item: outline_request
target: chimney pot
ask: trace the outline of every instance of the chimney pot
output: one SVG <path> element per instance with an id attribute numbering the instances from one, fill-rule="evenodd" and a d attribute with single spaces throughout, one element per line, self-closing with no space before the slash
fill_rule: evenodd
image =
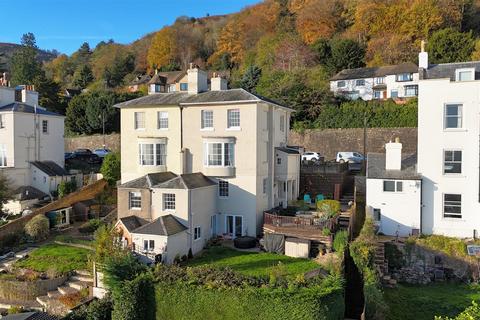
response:
<path id="1" fill-rule="evenodd" d="M 395 138 L 395 142 L 390 142 L 385 145 L 386 153 L 385 169 L 388 170 L 401 170 L 402 154 L 402 143 L 399 142 L 399 138 Z"/>
<path id="2" fill-rule="evenodd" d="M 421 51 L 419 54 L 418 60 L 418 64 L 419 68 L 424 69 L 428 69 L 429 65 L 428 58 L 428 54 L 425 50 L 425 41 L 422 40 L 421 43 Z"/>

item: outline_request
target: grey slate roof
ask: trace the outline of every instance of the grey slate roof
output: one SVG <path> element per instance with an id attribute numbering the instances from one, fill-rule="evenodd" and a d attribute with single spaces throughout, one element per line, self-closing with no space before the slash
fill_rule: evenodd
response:
<path id="1" fill-rule="evenodd" d="M 39 169 L 45 173 L 50 176 L 64 176 L 69 175 L 67 171 L 63 168 L 53 161 L 34 161 L 30 163 L 35 166 Z"/>
<path id="2" fill-rule="evenodd" d="M 288 154 L 300 154 L 298 150 L 293 149 L 284 147 L 276 147 L 275 149 L 279 151 L 281 151 Z"/>
<path id="3" fill-rule="evenodd" d="M 3 320 L 54 320 L 58 319 L 57 317 L 49 315 L 49 314 L 42 312 L 24 312 L 26 313 L 21 313 L 9 315 L 0 318 Z"/>
<path id="4" fill-rule="evenodd" d="M 151 173 L 131 181 L 129 181 L 119 186 L 119 188 L 138 188 L 140 189 L 145 188 L 149 188 L 153 187 L 153 186 L 172 179 L 176 177 L 175 173 L 169 172 L 161 172 L 157 173 Z"/>
<path id="5" fill-rule="evenodd" d="M 113 105 L 118 108 L 135 106 L 156 105 L 171 105 L 194 104 L 203 104 L 225 102 L 248 101 L 257 102 L 261 100 L 265 102 L 287 108 L 289 108 L 281 104 L 270 99 L 249 92 L 243 89 L 228 89 L 230 90 L 213 91 L 209 91 L 196 94 L 189 94 L 185 92 L 177 92 L 152 94 L 142 97 Z"/>
<path id="6" fill-rule="evenodd" d="M 131 233 L 132 232 L 136 229 L 144 225 L 148 224 L 149 223 L 145 220 L 136 216 L 133 215 L 131 216 L 124 217 L 119 219 L 128 231 L 129 232 Z"/>
<path id="7" fill-rule="evenodd" d="M 217 185 L 214 181 L 200 173 L 194 173 L 177 175 L 171 172 L 162 172 L 158 173 L 148 174 L 139 178 L 125 183 L 119 186 L 119 188 L 136 188 L 140 189 L 153 188 L 178 189 L 194 189 L 208 186 Z"/>
<path id="8" fill-rule="evenodd" d="M 13 192 L 14 195 L 16 200 L 20 201 L 38 199 L 42 199 L 48 196 L 47 194 L 33 187 L 29 186 L 22 186 L 18 188 Z"/>
<path id="9" fill-rule="evenodd" d="M 140 75 L 135 78 L 130 84 L 131 85 L 137 85 L 144 84 L 148 83 L 151 79 L 151 76 L 147 74 L 143 75 Z"/>
<path id="10" fill-rule="evenodd" d="M 418 174 L 416 168 L 417 159 L 416 154 L 411 155 L 406 157 L 402 159 L 402 166 L 401 170 L 385 170 L 385 163 L 386 161 L 384 153 L 369 153 L 367 157 L 367 178 L 374 179 L 387 179 L 410 180 L 421 180 L 421 175 Z"/>
<path id="11" fill-rule="evenodd" d="M 420 73 L 420 78 L 425 79 L 431 79 L 450 78 L 451 81 L 455 81 L 455 70 L 465 68 L 475 68 L 475 80 L 480 80 L 480 61 L 473 61 L 471 62 L 448 63 L 442 64 L 433 64 L 429 65 L 428 69 L 422 69 Z"/>
<path id="12" fill-rule="evenodd" d="M 15 103 L 8 104 L 0 107 L 0 112 L 3 111 L 9 111 L 27 113 L 35 113 L 35 109 L 34 106 L 19 102 L 13 102 Z M 60 116 L 64 116 L 57 113 L 46 110 L 42 108 L 37 108 L 37 114 L 43 115 Z"/>
<path id="13" fill-rule="evenodd" d="M 338 80 L 359 79 L 369 78 L 380 77 L 388 75 L 393 75 L 403 73 L 414 73 L 418 72 L 418 66 L 411 62 L 407 62 L 397 65 L 386 66 L 376 67 L 370 67 L 351 69 L 345 69 L 341 71 L 331 78 L 330 80 L 334 81 Z"/>
<path id="14" fill-rule="evenodd" d="M 173 215 L 169 214 L 169 215 L 162 216 L 158 218 L 152 222 L 144 225 L 134 230 L 133 233 L 144 234 L 156 235 L 167 236 L 176 234 L 183 231 L 187 230 L 188 228 L 175 218 Z"/>

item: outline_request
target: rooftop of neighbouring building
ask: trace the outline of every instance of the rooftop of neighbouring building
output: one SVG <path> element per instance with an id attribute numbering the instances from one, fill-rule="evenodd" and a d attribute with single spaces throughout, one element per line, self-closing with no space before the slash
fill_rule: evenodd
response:
<path id="1" fill-rule="evenodd" d="M 475 69 L 475 80 L 480 80 L 480 61 L 471 61 L 469 62 L 443 63 L 444 64 L 429 64 L 427 69 L 421 69 L 420 74 L 420 79 L 437 79 L 450 78 L 451 81 L 456 81 L 457 74 L 457 70 L 464 69 Z"/>
<path id="2" fill-rule="evenodd" d="M 29 186 L 22 186 L 13 191 L 14 199 L 20 201 L 30 200 L 37 199 L 42 199 L 48 196 L 47 194 L 33 187 Z"/>
<path id="3" fill-rule="evenodd" d="M 64 117 L 63 115 L 53 112 L 49 111 L 42 107 L 37 106 L 39 107 L 36 108 L 33 106 L 20 102 L 15 102 L 2 106 L 0 106 L 0 112 L 5 111 L 28 113 L 34 114 L 34 113 L 42 115 L 57 116 Z"/>
<path id="4" fill-rule="evenodd" d="M 401 170 L 386 170 L 386 153 L 368 153 L 367 158 L 367 178 L 372 179 L 388 179 L 411 180 L 420 180 L 421 178 L 417 171 L 417 155 L 413 154 L 404 156 L 401 161 Z"/>
<path id="5" fill-rule="evenodd" d="M 405 73 L 418 73 L 418 67 L 415 63 L 407 62 L 401 64 L 395 65 L 376 67 L 370 67 L 350 69 L 345 69 L 339 72 L 330 79 L 332 81 L 358 79 L 372 78 L 398 74 Z"/>
<path id="6" fill-rule="evenodd" d="M 162 172 L 160 173 L 155 173 L 149 174 L 123 184 L 118 187 L 121 188 L 133 188 L 144 189 L 151 188 L 174 189 L 193 189 L 216 185 L 214 181 L 200 173 L 193 173 L 177 175 L 171 172 Z"/>
<path id="7" fill-rule="evenodd" d="M 130 233 L 142 226 L 148 224 L 149 222 L 139 217 L 133 215 L 131 216 L 123 217 L 119 219 L 119 220 Z"/>
<path id="8" fill-rule="evenodd" d="M 239 88 L 240 89 L 234 89 L 215 91 L 208 91 L 195 94 L 189 94 L 185 92 L 175 92 L 154 94 L 123 102 L 115 105 L 118 108 L 139 106 L 152 105 L 180 105 L 199 104 L 218 103 L 223 102 L 227 103 L 238 102 L 259 102 L 261 101 L 279 106 L 283 108 L 291 109 L 277 102 L 259 95 L 251 93 L 243 89 Z"/>
<path id="9" fill-rule="evenodd" d="M 43 172 L 49 176 L 64 176 L 69 175 L 67 171 L 63 168 L 53 161 L 34 161 L 30 163 L 33 165 Z"/>

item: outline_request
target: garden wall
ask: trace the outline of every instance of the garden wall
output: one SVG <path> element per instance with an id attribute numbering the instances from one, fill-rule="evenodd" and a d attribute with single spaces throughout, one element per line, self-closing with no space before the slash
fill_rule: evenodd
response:
<path id="1" fill-rule="evenodd" d="M 52 202 L 36 210 L 31 214 L 17 219 L 12 221 L 7 224 L 0 227 L 0 240 L 1 240 L 8 235 L 14 233 L 22 232 L 25 224 L 35 216 L 40 214 L 44 214 L 50 211 L 71 206 L 75 203 L 93 198 L 104 189 L 106 185 L 106 181 L 102 179 L 84 187 L 77 191 L 67 195 L 59 200 Z"/>
<path id="2" fill-rule="evenodd" d="M 156 303 L 157 307 L 156 314 L 157 319 L 190 319 L 231 320 L 235 319 L 252 320 L 260 319 L 265 320 L 290 319 L 307 320 L 322 319 L 329 320 L 344 319 L 344 300 L 342 290 L 322 291 L 317 288 L 305 288 L 291 292 L 287 290 L 257 289 L 212 289 L 184 284 L 167 285 L 156 285 Z"/>
<path id="3" fill-rule="evenodd" d="M 92 135 L 88 136 L 83 136 L 65 137 L 65 152 L 70 152 L 76 149 L 81 148 L 87 148 L 91 150 L 101 148 L 104 143 L 103 135 Z M 120 134 L 116 133 L 105 135 L 105 146 L 115 152 L 120 152 Z"/>
<path id="4" fill-rule="evenodd" d="M 349 129 L 311 129 L 300 132 L 290 131 L 288 142 L 289 145 L 297 145 L 305 147 L 306 150 L 318 152 L 325 157 L 325 160 L 331 160 L 335 158 L 338 151 L 354 151 L 363 152 L 363 138 L 364 140 L 363 128 L 351 128 Z M 367 152 L 376 152 L 385 153 L 384 144 L 398 137 L 403 144 L 403 153 L 408 154 L 415 153 L 417 148 L 417 128 L 369 128 L 367 131 Z"/>
<path id="5" fill-rule="evenodd" d="M 60 286 L 65 283 L 68 277 L 66 276 L 52 279 L 29 281 L 5 280 L 0 280 L 0 300 L 13 301 L 28 301 L 35 300 L 36 297 L 46 295 L 48 291 L 56 290 L 58 286 Z"/>

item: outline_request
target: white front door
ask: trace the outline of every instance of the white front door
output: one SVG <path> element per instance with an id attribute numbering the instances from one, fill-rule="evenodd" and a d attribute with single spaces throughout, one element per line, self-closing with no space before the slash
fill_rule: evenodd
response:
<path id="1" fill-rule="evenodd" d="M 243 216 L 235 215 L 227 215 L 226 218 L 226 233 L 234 238 L 239 237 L 243 235 Z"/>

